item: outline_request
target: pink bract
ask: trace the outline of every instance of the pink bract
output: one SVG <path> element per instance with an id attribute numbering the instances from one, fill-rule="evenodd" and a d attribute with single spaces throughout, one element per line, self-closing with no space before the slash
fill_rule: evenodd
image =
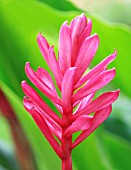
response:
<path id="1" fill-rule="evenodd" d="M 62 161 L 62 170 L 71 170 L 72 168 L 71 153 L 73 148 L 74 148 L 92 133 L 110 114 L 112 110 L 112 103 L 117 99 L 119 94 L 119 90 L 115 91 L 107 92 L 94 99 L 95 93 L 110 82 L 115 76 L 115 68 L 107 71 L 107 66 L 114 60 L 117 54 L 116 51 L 102 61 L 96 66 L 87 73 L 85 73 L 95 55 L 99 45 L 99 38 L 97 34 L 91 35 L 92 25 L 92 21 L 83 14 L 82 14 L 71 21 L 70 25 L 68 25 L 68 22 L 64 22 L 60 29 L 59 40 L 59 50 L 58 59 L 56 58 L 53 46 L 50 46 L 46 39 L 39 33 L 37 39 L 40 50 L 46 62 L 50 68 L 53 73 L 57 86 L 61 93 L 61 98 L 57 92 L 53 80 L 49 73 L 44 69 L 40 67 L 38 69 L 36 72 L 31 68 L 29 63 L 26 63 L 25 70 L 28 77 L 33 84 L 45 95 L 51 100 L 58 110 L 62 116 L 61 118 L 46 104 L 37 92 L 24 81 L 22 83 L 22 88 L 24 92 L 27 97 L 24 97 L 24 106 L 26 110 L 30 113 L 43 134 Z M 81 131 L 81 133 L 74 142 L 72 140 L 73 133 Z M 58 138 L 59 142 L 58 142 L 54 136 Z"/>

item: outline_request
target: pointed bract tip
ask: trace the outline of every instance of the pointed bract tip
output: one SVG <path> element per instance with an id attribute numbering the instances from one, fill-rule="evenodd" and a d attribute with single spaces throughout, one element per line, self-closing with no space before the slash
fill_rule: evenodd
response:
<path id="1" fill-rule="evenodd" d="M 23 98 L 23 102 L 26 102 L 28 100 L 27 96 L 24 96 Z"/>
<path id="2" fill-rule="evenodd" d="M 55 54 L 54 49 L 54 45 L 52 45 L 49 49 L 49 53 L 50 55 L 54 55 Z"/>
<path id="3" fill-rule="evenodd" d="M 117 50 L 118 49 L 114 48 L 114 51 L 117 55 Z"/>
<path id="4" fill-rule="evenodd" d="M 89 30 L 89 26 L 91 30 L 92 28 L 92 20 L 89 18 L 87 18 L 87 25 Z"/>
<path id="5" fill-rule="evenodd" d="M 115 91 L 118 93 L 119 96 L 120 90 L 119 88 L 118 90 Z"/>
<path id="6" fill-rule="evenodd" d="M 25 109 L 26 107 L 26 105 L 28 100 L 27 96 L 24 96 L 23 101 Z"/>
<path id="7" fill-rule="evenodd" d="M 112 77 L 113 78 L 114 78 L 116 74 L 116 70 L 114 66 L 112 69 L 106 71 L 108 74 L 109 72 L 111 77 L 110 78 Z"/>
<path id="8" fill-rule="evenodd" d="M 64 26 L 68 27 L 68 21 L 64 21 L 61 27 Z"/>
<path id="9" fill-rule="evenodd" d="M 49 52 L 50 50 L 53 51 L 54 51 L 54 45 L 53 45 L 49 48 Z"/>
<path id="10" fill-rule="evenodd" d="M 27 77 L 30 73 L 31 70 L 32 72 L 32 68 L 30 66 L 30 62 L 27 62 L 25 66 L 25 71 L 27 75 Z"/>
<path id="11" fill-rule="evenodd" d="M 41 35 L 43 34 L 39 33 L 37 37 L 37 41 L 38 43 L 42 41 L 47 43 L 47 41 L 45 37 Z"/>
<path id="12" fill-rule="evenodd" d="M 38 38 L 42 37 L 42 33 L 40 31 L 37 36 L 37 38 Z"/>
<path id="13" fill-rule="evenodd" d="M 97 33 L 94 33 L 94 34 L 86 38 L 87 39 L 94 38 L 94 37 L 98 39 L 99 39 L 99 37 Z"/>
<path id="14" fill-rule="evenodd" d="M 30 62 L 26 62 L 25 66 L 25 70 L 26 72 L 26 68 L 29 67 L 30 67 Z"/>
<path id="15" fill-rule="evenodd" d="M 87 20 L 87 19 L 84 13 L 82 13 L 79 17 L 82 19 Z"/>
<path id="16" fill-rule="evenodd" d="M 98 34 L 97 33 L 93 33 L 95 34 L 91 36 L 94 37 L 95 37 L 99 40 L 98 41 L 100 40 Z"/>
<path id="17" fill-rule="evenodd" d="M 115 48 L 114 51 L 113 55 L 116 57 L 117 55 L 117 50 Z"/>
<path id="18" fill-rule="evenodd" d="M 30 63 L 31 62 L 26 62 L 26 65 L 29 65 Z"/>
<path id="19" fill-rule="evenodd" d="M 94 34 L 90 36 L 85 39 L 87 41 L 91 39 L 96 41 L 98 44 L 99 46 L 100 41 L 99 37 L 97 33 Z"/>
<path id="20" fill-rule="evenodd" d="M 31 99 L 28 99 L 25 95 L 23 99 L 24 107 L 25 107 L 27 111 L 29 111 L 33 108 L 35 108 L 34 104 L 29 100 Z"/>
<path id="21" fill-rule="evenodd" d="M 66 33 L 68 31 L 69 31 L 68 21 L 67 21 L 63 22 L 63 23 L 60 28 L 60 33 L 62 37 L 63 33 Z"/>
<path id="22" fill-rule="evenodd" d="M 25 93 L 26 90 L 27 92 L 28 86 L 28 85 L 26 81 L 25 80 L 21 82 L 21 86 L 24 93 Z"/>
<path id="23" fill-rule="evenodd" d="M 113 68 L 108 71 L 110 71 L 114 72 L 115 75 L 116 73 L 116 68 L 114 66 Z"/>
<path id="24" fill-rule="evenodd" d="M 22 88 L 26 83 L 26 81 L 24 79 L 21 83 Z"/>
<path id="25" fill-rule="evenodd" d="M 119 89 L 115 91 L 112 91 L 115 95 L 116 100 L 117 99 L 120 93 L 120 89 Z"/>
<path id="26" fill-rule="evenodd" d="M 91 18 L 87 18 L 87 23 L 91 23 L 92 25 L 92 21 Z"/>
<path id="27" fill-rule="evenodd" d="M 79 16 L 84 17 L 82 16 L 86 17 L 84 12 Z"/>

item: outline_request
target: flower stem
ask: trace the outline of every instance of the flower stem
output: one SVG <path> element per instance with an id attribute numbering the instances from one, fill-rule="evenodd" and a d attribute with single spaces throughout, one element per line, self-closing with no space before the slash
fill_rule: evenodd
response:
<path id="1" fill-rule="evenodd" d="M 66 159 L 63 159 L 62 162 L 62 170 L 72 170 L 72 161 L 71 156 Z"/>
<path id="2" fill-rule="evenodd" d="M 62 146 L 62 149 L 64 154 L 64 158 L 62 158 L 62 170 L 72 170 L 72 159 L 71 155 L 72 147 L 72 135 L 69 137 L 67 137 L 63 134 L 65 134 L 65 131 L 70 124 L 69 119 L 68 120 L 66 116 L 63 116 L 63 119 L 66 120 L 66 127 L 65 125 L 62 129 L 62 144 L 61 142 Z"/>
<path id="3" fill-rule="evenodd" d="M 62 170 L 72 170 L 72 160 L 71 155 L 72 141 L 72 135 L 71 137 L 67 137 L 69 138 L 65 137 L 63 138 L 62 143 L 62 147 L 64 151 L 65 158 L 62 159 Z"/>

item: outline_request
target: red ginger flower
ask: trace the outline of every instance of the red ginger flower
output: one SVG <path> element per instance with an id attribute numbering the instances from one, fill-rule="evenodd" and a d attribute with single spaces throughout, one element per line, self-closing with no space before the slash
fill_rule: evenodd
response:
<path id="1" fill-rule="evenodd" d="M 114 78 L 115 74 L 115 69 L 107 70 L 107 66 L 115 59 L 116 55 L 116 51 L 102 61 L 92 69 L 88 73 L 84 74 L 86 70 L 89 66 L 98 48 L 99 44 L 99 39 L 97 34 L 91 35 L 92 25 L 92 21 L 83 14 L 71 21 L 70 26 L 65 21 L 60 29 L 59 42 L 59 50 L 58 61 L 56 58 L 53 46 L 50 46 L 45 38 L 40 34 L 39 34 L 37 39 L 39 47 L 43 56 L 54 75 L 57 85 L 61 93 L 61 97 L 59 97 L 56 90 L 52 79 L 48 72 L 40 67 L 35 73 L 31 68 L 29 63 L 26 64 L 25 70 L 28 77 L 34 85 L 44 93 L 54 104 L 62 115 L 62 119 L 48 106 L 36 92 L 32 87 L 30 87 L 24 80 L 22 83 L 22 87 L 24 92 L 27 97 L 24 98 L 24 106 L 26 110 L 30 113 L 43 134 L 62 161 L 62 170 L 72 170 L 71 152 L 74 148 L 92 133 L 110 114 L 112 109 L 112 103 L 117 99 L 119 94 L 119 90 L 115 91 L 107 92 L 99 96 L 97 99 L 93 100 L 95 92 L 100 89 L 107 84 Z M 79 131 L 83 131 L 80 134 L 73 143 L 72 139 L 72 134 Z M 60 142 L 58 143 L 54 136 L 55 135 Z M 90 114 L 94 112 L 94 115 L 90 115 Z"/>

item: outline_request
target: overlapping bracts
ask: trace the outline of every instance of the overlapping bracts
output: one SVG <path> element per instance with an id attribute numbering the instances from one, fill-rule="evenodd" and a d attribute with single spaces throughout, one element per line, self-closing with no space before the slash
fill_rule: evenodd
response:
<path id="1" fill-rule="evenodd" d="M 22 88 L 24 92 L 27 97 L 24 97 L 24 104 L 25 108 L 31 115 L 43 134 L 49 142 L 59 157 L 63 158 L 65 155 L 62 145 L 55 139 L 54 134 L 62 144 L 64 137 L 68 137 L 72 136 L 74 132 L 82 131 L 75 141 L 71 145 L 72 149 L 80 143 L 92 133 L 110 114 L 112 109 L 112 103 L 117 99 L 119 94 L 119 90 L 115 91 L 107 92 L 94 99 L 95 93 L 110 82 L 115 76 L 115 68 L 108 70 L 107 69 L 108 64 L 114 60 L 116 56 L 116 51 L 102 61 L 92 69 L 88 73 L 84 74 L 89 67 L 91 62 L 95 55 L 99 45 L 99 38 L 97 34 L 91 35 L 92 25 L 91 19 L 86 18 L 85 14 L 82 14 L 71 21 L 70 25 L 68 25 L 68 22 L 64 22 L 60 29 L 59 42 L 59 53 L 57 58 L 56 58 L 53 46 L 50 46 L 46 39 L 40 34 L 39 34 L 37 39 L 40 50 L 46 62 L 50 68 L 53 73 L 56 83 L 61 93 L 61 97 L 58 95 L 52 78 L 46 70 L 40 67 L 38 69 L 36 72 L 31 68 L 29 63 L 26 64 L 25 69 L 27 75 L 31 82 L 45 95 L 50 99 L 59 111 L 63 118 L 61 118 L 48 106 L 36 92 L 33 88 L 28 85 L 25 80 L 22 83 Z"/>

